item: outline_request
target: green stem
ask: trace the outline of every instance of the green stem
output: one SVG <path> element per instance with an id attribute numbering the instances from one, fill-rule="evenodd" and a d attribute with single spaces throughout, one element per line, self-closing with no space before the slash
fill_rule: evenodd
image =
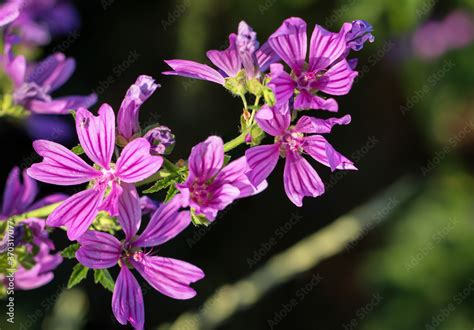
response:
<path id="1" fill-rule="evenodd" d="M 56 202 L 58 203 L 51 204 L 38 209 L 33 210 L 22 214 L 18 215 L 12 217 L 13 221 L 17 224 L 22 221 L 31 218 L 44 218 L 50 215 L 62 202 Z"/>
<path id="2" fill-rule="evenodd" d="M 245 110 L 249 111 L 248 110 L 248 106 L 247 101 L 244 94 L 240 94 L 240 96 L 243 102 Z"/>
<path id="3" fill-rule="evenodd" d="M 224 144 L 224 152 L 227 152 L 237 147 L 245 142 L 245 138 L 248 133 L 248 131 L 246 130 L 243 132 L 238 136 L 232 140 Z"/>

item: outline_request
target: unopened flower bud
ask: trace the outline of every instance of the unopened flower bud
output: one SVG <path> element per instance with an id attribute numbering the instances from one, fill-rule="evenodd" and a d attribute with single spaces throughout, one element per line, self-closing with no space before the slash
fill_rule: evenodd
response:
<path id="1" fill-rule="evenodd" d="M 156 155 L 161 155 L 170 154 L 174 148 L 175 142 L 175 136 L 168 127 L 164 126 L 159 126 L 152 129 L 147 132 L 143 137 L 150 142 L 151 146 L 150 153 Z"/>

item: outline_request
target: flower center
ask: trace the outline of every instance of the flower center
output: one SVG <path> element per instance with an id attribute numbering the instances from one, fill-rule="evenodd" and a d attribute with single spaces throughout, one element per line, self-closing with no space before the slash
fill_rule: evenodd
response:
<path id="1" fill-rule="evenodd" d="M 141 262 L 144 258 L 145 253 L 140 248 L 136 247 L 135 247 L 129 242 L 124 242 L 122 246 L 122 252 L 121 259 L 125 259 L 123 260 L 126 261 L 132 259 L 137 262 Z"/>
<path id="2" fill-rule="evenodd" d="M 196 178 L 190 187 L 190 193 L 191 199 L 197 203 L 199 205 L 204 205 L 211 199 L 212 195 L 212 194 L 208 188 L 209 184 L 210 183 L 200 181 L 200 180 Z"/>
<path id="3" fill-rule="evenodd" d="M 304 134 L 297 132 L 289 132 L 285 134 L 286 135 L 276 137 L 275 142 L 280 144 L 280 153 L 281 157 L 285 157 L 287 152 L 289 151 L 294 152 L 301 154 L 303 151 Z"/>
<path id="4" fill-rule="evenodd" d="M 110 169 L 106 169 L 102 168 L 101 170 L 102 176 L 96 179 L 95 184 L 97 186 L 104 186 L 104 184 L 107 188 L 111 188 L 114 182 L 114 181 L 118 181 L 118 179 L 115 174 L 116 170 L 115 169 L 115 164 L 110 164 Z"/>

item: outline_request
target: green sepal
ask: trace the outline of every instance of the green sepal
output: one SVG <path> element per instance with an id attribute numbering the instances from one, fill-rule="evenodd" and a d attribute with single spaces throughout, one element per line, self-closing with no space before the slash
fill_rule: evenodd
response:
<path id="1" fill-rule="evenodd" d="M 178 178 L 178 177 L 173 175 L 169 175 L 155 182 L 154 185 L 147 189 L 142 192 L 145 194 L 150 194 L 155 193 L 169 187 L 177 182 Z"/>
<path id="2" fill-rule="evenodd" d="M 79 243 L 75 243 L 70 245 L 63 250 L 61 252 L 61 256 L 67 259 L 73 259 L 75 258 L 75 254 L 76 252 L 80 247 Z"/>
<path id="3" fill-rule="evenodd" d="M 70 150 L 73 152 L 73 153 L 79 156 L 83 154 L 84 154 L 84 150 L 82 146 L 79 144 L 75 146 Z"/>
<path id="4" fill-rule="evenodd" d="M 82 264 L 79 263 L 75 265 L 68 281 L 67 288 L 70 289 L 77 285 L 85 279 L 87 278 L 87 273 L 88 275 L 89 268 L 82 265 Z"/>
<path id="5" fill-rule="evenodd" d="M 191 217 L 192 223 L 196 226 L 206 226 L 206 227 L 211 223 L 204 215 L 200 214 L 196 214 L 194 209 L 192 207 L 191 209 Z"/>
<path id="6" fill-rule="evenodd" d="M 225 82 L 224 87 L 232 93 L 232 94 L 237 95 L 244 95 L 247 91 L 247 87 L 246 80 L 247 80 L 245 71 L 241 70 L 235 77 L 231 77 L 225 78 Z"/>
<path id="7" fill-rule="evenodd" d="M 107 269 L 95 269 L 94 272 L 94 281 L 96 284 L 100 283 L 104 288 L 111 292 L 113 292 L 114 291 L 115 283 L 111 275 Z"/>

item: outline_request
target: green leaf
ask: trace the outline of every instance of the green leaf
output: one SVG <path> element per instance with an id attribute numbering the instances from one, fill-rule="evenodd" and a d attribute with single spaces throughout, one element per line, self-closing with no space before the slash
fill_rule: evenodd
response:
<path id="1" fill-rule="evenodd" d="M 65 248 L 62 252 L 61 250 L 61 256 L 68 259 L 74 259 L 76 251 L 78 250 L 80 246 L 79 243 L 74 243 Z"/>
<path id="2" fill-rule="evenodd" d="M 204 225 L 202 226 L 207 226 L 211 223 L 210 222 L 205 216 L 200 214 L 196 214 L 194 209 L 192 207 L 191 212 L 191 218 L 192 222 L 195 226 L 199 226 Z"/>
<path id="3" fill-rule="evenodd" d="M 165 198 L 165 202 L 167 202 L 171 200 L 178 192 L 178 189 L 177 189 L 175 184 L 174 184 L 170 186 L 168 190 Z"/>
<path id="4" fill-rule="evenodd" d="M 107 269 L 95 269 L 94 272 L 94 280 L 95 284 L 100 283 L 103 287 L 111 292 L 115 291 L 114 290 L 115 283 L 111 275 Z"/>
<path id="5" fill-rule="evenodd" d="M 154 193 L 169 187 L 177 182 L 178 178 L 178 176 L 174 175 L 170 175 L 166 177 L 155 182 L 155 184 L 149 188 L 142 192 L 145 194 L 149 194 Z"/>
<path id="6" fill-rule="evenodd" d="M 79 155 L 85 154 L 84 153 L 84 151 L 81 145 L 79 143 L 78 145 L 73 147 L 71 150 L 74 154 Z"/>
<path id="7" fill-rule="evenodd" d="M 69 289 L 70 289 L 78 284 L 85 279 L 86 279 L 88 272 L 89 268 L 82 265 L 83 264 L 77 263 L 74 267 L 68 282 L 67 287 Z"/>
<path id="8" fill-rule="evenodd" d="M 69 112 L 73 117 L 74 121 L 76 118 L 76 111 L 72 110 L 69 110 Z"/>

